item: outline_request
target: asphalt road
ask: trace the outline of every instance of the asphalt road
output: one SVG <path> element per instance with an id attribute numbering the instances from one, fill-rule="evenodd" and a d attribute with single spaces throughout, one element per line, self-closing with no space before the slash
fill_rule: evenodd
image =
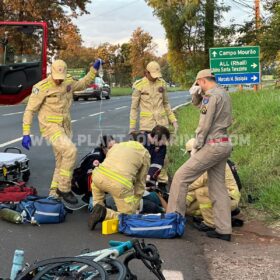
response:
<path id="1" fill-rule="evenodd" d="M 14 225 L 0 220 L 0 277 L 9 277 L 14 249 L 21 249 L 25 250 L 25 261 L 31 263 L 36 260 L 58 256 L 71 256 L 79 254 L 84 249 L 95 250 L 108 247 L 109 239 L 120 240 L 127 240 L 128 238 L 120 234 L 105 236 L 101 235 L 100 225 L 93 231 L 89 231 L 87 227 L 87 211 L 84 209 L 68 215 L 65 223 L 54 225 L 31 226 L 30 224 L 22 225 Z M 96 145 L 100 134 L 112 134 L 120 141 L 127 135 L 129 122 L 130 98 L 123 96 L 101 101 L 79 101 L 73 103 L 72 111 L 73 139 L 78 148 L 78 159 L 80 159 Z M 204 254 L 203 246 L 208 239 L 187 225 L 185 234 L 181 239 L 161 240 L 147 240 L 150 242 L 156 244 L 164 261 L 164 273 L 168 279 L 210 279 Z M 33 145 L 30 151 L 25 151 L 30 161 L 31 175 L 29 184 L 35 186 L 41 195 L 47 195 L 54 166 L 54 160 L 51 147 L 42 142 L 39 136 L 37 119 L 35 119 L 32 131 L 34 135 Z M 25 104 L 11 106 L 0 106 L 0 151 L 9 146 L 16 146 L 20 147 L 22 119 Z M 169 93 L 170 104 L 174 107 L 190 100 L 190 96 L 185 92 Z M 141 264 L 135 262 L 133 266 L 134 270 L 138 275 L 139 279 L 155 279 Z"/>

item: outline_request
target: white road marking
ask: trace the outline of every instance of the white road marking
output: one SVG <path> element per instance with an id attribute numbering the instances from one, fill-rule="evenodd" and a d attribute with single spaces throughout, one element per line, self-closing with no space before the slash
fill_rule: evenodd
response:
<path id="1" fill-rule="evenodd" d="M 20 111 L 22 112 L 18 112 L 10 113 L 2 114 L 2 116 L 8 116 L 20 114 L 24 113 L 24 111 Z"/>
<path id="2" fill-rule="evenodd" d="M 115 108 L 115 110 L 118 110 L 123 109 L 129 107 L 127 106 L 123 106 L 121 107 Z"/>
<path id="3" fill-rule="evenodd" d="M 93 101 L 84 102 L 76 103 L 77 104 L 81 105 L 88 104 L 95 102 L 98 102 L 95 100 Z"/>
<path id="4" fill-rule="evenodd" d="M 105 112 L 100 112 L 98 113 L 97 113 L 89 115 L 90 117 L 99 115 L 104 113 Z"/>
<path id="5" fill-rule="evenodd" d="M 4 143 L 0 144 L 0 148 L 2 148 L 9 145 L 13 144 L 22 140 L 22 137 L 21 137 L 14 139 Z M 34 135 L 30 135 L 31 137 Z"/>
<path id="6" fill-rule="evenodd" d="M 71 123 L 77 122 L 77 120 L 71 120 Z"/>
<path id="7" fill-rule="evenodd" d="M 181 271 L 164 270 L 163 270 L 163 275 L 164 275 L 166 280 L 174 280 L 172 279 L 180 280 L 184 280 L 184 277 Z"/>

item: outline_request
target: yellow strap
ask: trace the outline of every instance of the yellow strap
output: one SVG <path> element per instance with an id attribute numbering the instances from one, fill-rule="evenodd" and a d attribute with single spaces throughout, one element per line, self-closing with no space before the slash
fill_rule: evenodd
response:
<path id="1" fill-rule="evenodd" d="M 135 125 L 136 124 L 136 120 L 130 119 L 130 125 Z"/>
<path id="2" fill-rule="evenodd" d="M 131 181 L 115 172 L 110 170 L 106 168 L 101 165 L 95 169 L 102 174 L 122 184 L 130 189 L 134 186 L 133 185 Z"/>
<path id="3" fill-rule="evenodd" d="M 202 209 L 208 209 L 212 208 L 212 203 L 211 202 L 209 203 L 205 203 L 199 204 L 199 208 Z"/>
<path id="4" fill-rule="evenodd" d="M 72 173 L 73 172 L 68 171 L 70 170 L 60 169 L 60 174 L 61 176 L 68 177 L 68 178 L 71 177 Z"/>
<path id="5" fill-rule="evenodd" d="M 50 141 L 53 142 L 59 137 L 63 134 L 62 133 L 61 131 L 57 131 L 57 132 L 53 134 L 50 138 Z"/>

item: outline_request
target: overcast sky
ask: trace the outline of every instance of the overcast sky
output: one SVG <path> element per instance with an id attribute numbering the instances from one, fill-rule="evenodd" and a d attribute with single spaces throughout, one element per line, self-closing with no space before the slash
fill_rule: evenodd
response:
<path id="1" fill-rule="evenodd" d="M 85 46 L 95 46 L 107 42 L 114 44 L 128 42 L 129 39 L 132 33 L 137 27 L 141 27 L 145 31 L 150 33 L 154 37 L 154 42 L 158 44 L 157 54 L 161 55 L 167 51 L 167 44 L 164 30 L 157 17 L 153 16 L 153 10 L 146 4 L 144 0 L 92 0 L 92 3 L 87 5 L 87 10 L 91 13 L 88 15 L 83 15 L 73 22 L 79 27 Z M 235 23 L 240 23 L 247 19 L 249 10 L 235 4 L 230 0 L 225 0 L 226 4 L 231 4 L 232 10 L 227 17 L 226 22 L 229 22 L 229 18 L 235 18 Z M 245 0 L 249 5 L 253 5 L 253 0 Z"/>

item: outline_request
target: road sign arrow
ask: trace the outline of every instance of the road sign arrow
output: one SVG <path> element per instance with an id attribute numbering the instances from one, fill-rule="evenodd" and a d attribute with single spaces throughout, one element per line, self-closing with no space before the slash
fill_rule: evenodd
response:
<path id="1" fill-rule="evenodd" d="M 254 81 L 255 81 L 259 78 L 258 77 L 254 75 L 254 76 L 250 78 Z"/>
<path id="2" fill-rule="evenodd" d="M 251 66 L 255 69 L 258 65 L 255 63 L 254 62 Z"/>
<path id="3" fill-rule="evenodd" d="M 216 57 L 217 53 L 215 50 L 214 52 L 212 52 L 213 57 Z"/>

